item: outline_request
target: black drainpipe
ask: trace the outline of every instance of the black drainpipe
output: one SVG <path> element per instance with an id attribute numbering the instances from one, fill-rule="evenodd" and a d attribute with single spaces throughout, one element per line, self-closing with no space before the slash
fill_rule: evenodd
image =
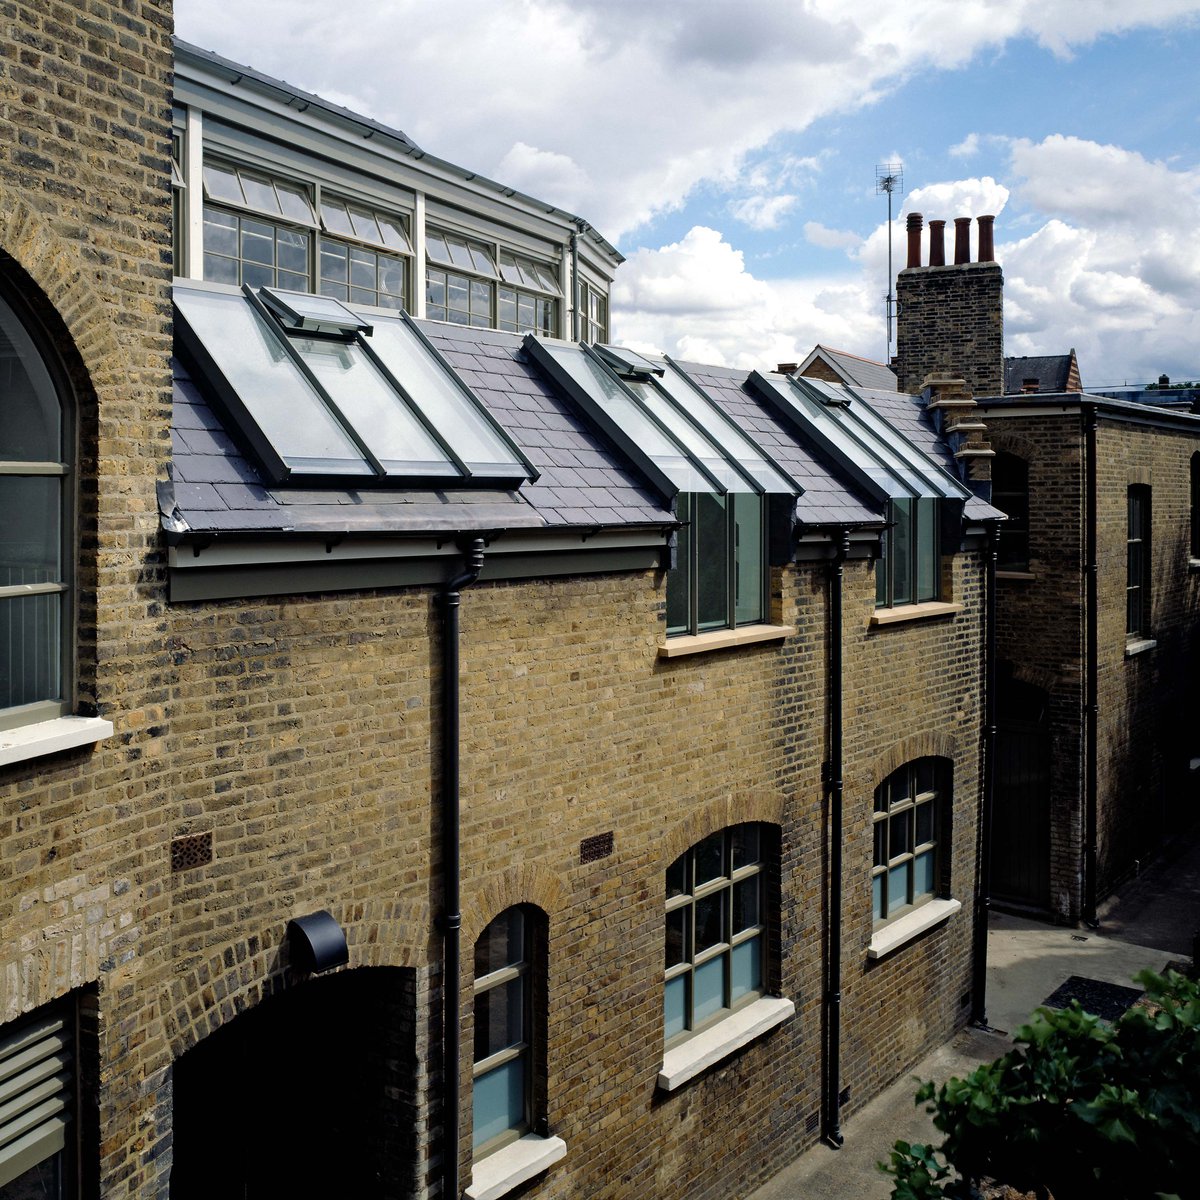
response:
<path id="1" fill-rule="evenodd" d="M 829 800 L 829 876 L 826 1008 L 826 1081 L 824 1141 L 836 1150 L 844 1144 L 844 1136 L 840 1127 L 840 1058 L 842 919 L 843 831 L 843 632 L 842 628 L 844 565 L 849 549 L 849 531 L 842 530 L 837 533 L 837 543 L 830 571 L 830 660 L 828 685 L 830 713 L 830 754 L 826 772 Z"/>
<path id="2" fill-rule="evenodd" d="M 460 1013 L 461 927 L 460 789 L 459 737 L 460 727 L 459 666 L 459 615 L 462 589 L 475 582 L 483 566 L 484 538 L 475 536 L 464 554 L 463 571 L 448 581 L 441 594 L 443 608 L 442 667 L 442 849 L 444 888 L 443 914 L 440 922 L 444 936 L 443 967 L 443 1097 L 442 1196 L 448 1200 L 457 1200 L 460 1193 L 459 1172 L 459 1108 Z"/>
<path id="3" fill-rule="evenodd" d="M 1085 802 L 1084 918 L 1089 927 L 1097 927 L 1097 880 L 1098 730 L 1098 612 L 1097 481 L 1097 413 L 1094 404 L 1085 404 L 1082 409 L 1085 437 L 1086 610 L 1086 726 L 1084 742 L 1086 791 Z"/>
<path id="4" fill-rule="evenodd" d="M 978 1027 L 987 1029 L 986 988 L 995 769 L 997 733 L 995 689 L 996 685 L 996 575 L 999 531 L 994 523 L 988 523 L 984 566 L 985 578 L 985 593 L 983 767 L 976 907 L 971 1021 Z"/>

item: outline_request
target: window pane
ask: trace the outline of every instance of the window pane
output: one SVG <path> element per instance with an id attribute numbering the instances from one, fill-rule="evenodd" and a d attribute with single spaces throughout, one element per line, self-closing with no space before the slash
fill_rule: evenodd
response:
<path id="1" fill-rule="evenodd" d="M 931 842 L 933 838 L 933 821 L 934 809 L 933 802 L 927 802 L 918 806 L 916 813 L 916 827 L 915 844 L 920 845 Z"/>
<path id="2" fill-rule="evenodd" d="M 733 896 L 732 931 L 735 934 L 754 927 L 760 923 L 759 899 L 760 889 L 760 876 L 756 875 L 748 879 L 740 881 L 734 885 Z"/>
<path id="3" fill-rule="evenodd" d="M 495 275 L 496 267 L 490 251 L 480 245 L 472 243 L 470 247 L 474 268 L 480 272 Z"/>
<path id="4" fill-rule="evenodd" d="M 915 769 L 916 787 L 917 794 L 935 791 L 936 771 L 936 766 L 933 758 L 925 758 L 917 761 Z"/>
<path id="5" fill-rule="evenodd" d="M 734 553 L 735 589 L 735 624 L 759 622 L 763 620 L 764 564 L 762 551 L 763 539 L 763 502 L 760 496 L 750 493 L 738 493 L 733 495 L 735 549 Z"/>
<path id="6" fill-rule="evenodd" d="M 334 232 L 346 235 L 352 235 L 353 230 L 348 213 L 345 206 L 341 201 L 323 200 L 321 207 L 322 219 L 327 228 Z"/>
<path id="7" fill-rule="evenodd" d="M 666 893 L 668 898 L 682 895 L 687 891 L 686 870 L 688 855 L 684 854 L 674 861 L 666 873 Z"/>
<path id="8" fill-rule="evenodd" d="M 270 181 L 250 175 L 244 172 L 239 172 L 242 183 L 247 205 L 260 211 L 275 214 L 281 212 L 274 188 Z"/>
<path id="9" fill-rule="evenodd" d="M 892 500 L 892 518 L 895 523 L 891 533 L 889 559 L 893 582 L 893 603 L 899 605 L 913 602 L 911 567 L 913 551 L 912 538 L 912 525 L 913 517 L 910 499 Z"/>
<path id="10" fill-rule="evenodd" d="M 309 237 L 307 233 L 280 228 L 277 232 L 277 262 L 281 269 L 297 273 L 307 278 L 309 267 L 308 257 Z"/>
<path id="11" fill-rule="evenodd" d="M 914 899 L 927 895 L 932 895 L 935 890 L 935 855 L 932 850 L 918 856 L 915 861 L 914 878 Z"/>
<path id="12" fill-rule="evenodd" d="M 470 270 L 475 267 L 468 247 L 464 240 L 451 236 L 446 236 L 446 244 L 449 250 L 451 261 L 458 267 Z"/>
<path id="13" fill-rule="evenodd" d="M 243 259 L 256 263 L 267 265 L 275 265 L 275 227 L 266 223 L 244 218 L 241 224 L 241 237 L 240 254 Z"/>
<path id="14" fill-rule="evenodd" d="M 694 530 L 697 541 L 698 567 L 698 627 L 700 631 L 729 625 L 728 598 L 728 548 L 725 497 L 703 492 L 696 494 Z"/>
<path id="15" fill-rule="evenodd" d="M 357 248 L 352 248 L 349 254 L 351 286 L 371 290 L 375 290 L 377 282 L 376 271 L 376 259 L 373 252 Z"/>
<path id="16" fill-rule="evenodd" d="M 723 889 L 714 894 L 697 900 L 694 905 L 695 919 L 695 953 L 699 954 L 726 941 L 725 924 L 725 906 L 728 893 Z"/>
<path id="17" fill-rule="evenodd" d="M 938 575 L 939 559 L 936 532 L 936 499 L 918 499 L 917 503 L 917 602 L 937 599 L 938 594 Z"/>
<path id="18" fill-rule="evenodd" d="M 504 967 L 516 965 L 524 961 L 525 945 L 525 918 L 521 909 L 513 908 L 506 911 L 490 923 L 475 943 L 475 977 L 480 978 Z"/>
<path id="19" fill-rule="evenodd" d="M 314 223 L 314 214 L 306 192 L 298 186 L 282 182 L 276 182 L 276 190 L 283 215 L 290 219 L 306 223 Z"/>
<path id="20" fill-rule="evenodd" d="M 382 214 L 377 214 L 378 223 L 383 237 L 384 244 L 393 249 L 405 251 L 409 251 L 411 247 L 406 233 L 401 222 L 388 217 Z"/>
<path id="21" fill-rule="evenodd" d="M 500 1051 L 521 1044 L 525 1039 L 524 1016 L 524 977 L 519 977 L 476 994 L 474 1006 L 474 1061 L 481 1061 Z"/>
<path id="22" fill-rule="evenodd" d="M 404 260 L 378 255 L 380 304 L 385 304 L 387 300 L 393 301 L 400 307 L 404 306 L 406 294 L 405 285 L 406 270 Z"/>
<path id="23" fill-rule="evenodd" d="M 910 846 L 912 810 L 905 810 L 892 816 L 889 820 L 889 851 L 890 857 L 894 858 L 909 851 Z"/>
<path id="24" fill-rule="evenodd" d="M 871 882 L 872 892 L 872 911 L 875 919 L 883 919 L 886 915 L 884 904 L 884 883 L 885 877 L 882 873 L 873 877 Z"/>
<path id="25" fill-rule="evenodd" d="M 890 546 L 891 542 L 890 531 L 883 530 L 880 537 L 880 555 L 874 565 L 876 584 L 876 605 L 882 607 L 888 605 L 888 583 Z"/>
<path id="26" fill-rule="evenodd" d="M 239 282 L 239 261 L 235 258 L 228 258 L 211 254 L 206 252 L 203 259 L 203 276 L 205 280 L 237 286 Z"/>
<path id="27" fill-rule="evenodd" d="M 725 995 L 725 981 L 726 955 L 720 955 L 715 959 L 696 968 L 693 974 L 694 1002 L 693 1007 L 693 1028 L 708 1018 L 727 1006 Z"/>
<path id="28" fill-rule="evenodd" d="M 367 211 L 355 208 L 349 209 L 355 235 L 363 240 L 380 243 L 383 239 L 374 215 Z"/>
<path id="29" fill-rule="evenodd" d="M 431 232 L 426 237 L 426 247 L 427 255 L 435 261 L 447 264 L 451 263 L 451 257 L 445 240 L 441 234 Z"/>
<path id="30" fill-rule="evenodd" d="M 733 870 L 758 862 L 760 858 L 760 833 L 759 826 L 755 824 L 742 824 L 731 829 L 730 836 Z"/>
<path id="31" fill-rule="evenodd" d="M 911 859 L 891 869 L 888 873 L 888 901 L 887 910 L 889 915 L 908 903 L 908 884 L 911 867 Z"/>
<path id="32" fill-rule="evenodd" d="M 61 414 L 57 392 L 36 348 L 14 314 L 0 301 L 0 403 L 3 407 L 3 416 L 0 420 L 0 461 L 59 462 L 63 456 Z M 7 509 L 12 514 L 20 510 Z"/>
<path id="33" fill-rule="evenodd" d="M 321 270 L 322 284 L 332 283 L 345 284 L 348 280 L 348 272 L 347 249 L 339 244 L 323 238 L 320 244 L 321 250 Z"/>
<path id="34" fill-rule="evenodd" d="M 731 971 L 731 1002 L 751 992 L 760 990 L 762 986 L 761 938 L 756 937 L 734 947 L 732 952 Z"/>
<path id="35" fill-rule="evenodd" d="M 697 886 L 721 877 L 725 874 L 723 853 L 724 843 L 724 833 L 720 832 L 708 836 L 694 848 L 695 872 L 695 882 Z"/>
<path id="36" fill-rule="evenodd" d="M 42 701 L 61 699 L 62 666 L 60 657 L 64 596 L 60 592 L 0 599 L 0 709 Z"/>
<path id="37" fill-rule="evenodd" d="M 886 866 L 888 857 L 887 852 L 887 821 L 878 821 L 874 824 L 873 847 L 873 866 Z"/>
<path id="38" fill-rule="evenodd" d="M 498 1067 L 475 1079 L 473 1089 L 473 1144 L 476 1148 L 510 1129 L 521 1128 L 525 1124 L 526 1062 L 523 1056 Z"/>
<path id="39" fill-rule="evenodd" d="M 28 477 L 0 475 L 0 511 L 10 515 L 10 520 L 0 528 L 0 585 L 12 585 L 57 582 L 61 579 L 62 479 L 56 476 Z"/>
<path id="40" fill-rule="evenodd" d="M 669 968 L 683 963 L 689 960 L 690 956 L 687 933 L 690 911 L 687 906 L 667 913 L 666 928 L 666 944 L 665 967 Z"/>
<path id="41" fill-rule="evenodd" d="M 238 254 L 238 231 L 239 219 L 236 215 L 220 211 L 206 206 L 204 210 L 204 226 L 203 235 L 206 254 L 210 252 L 232 257 Z"/>
<path id="42" fill-rule="evenodd" d="M 668 572 L 666 582 L 667 634 L 685 633 L 690 631 L 689 599 L 691 575 L 691 493 L 680 493 L 677 499 L 677 515 L 683 526 L 676 533 L 676 565 Z"/>
<path id="43" fill-rule="evenodd" d="M 683 975 L 666 982 L 664 989 L 664 1028 L 665 1038 L 669 1039 L 687 1029 L 687 989 L 690 977 Z"/>
<path id="44" fill-rule="evenodd" d="M 204 188 L 211 197 L 244 204 L 244 197 L 236 172 L 229 168 L 213 163 L 206 163 L 203 169 Z"/>

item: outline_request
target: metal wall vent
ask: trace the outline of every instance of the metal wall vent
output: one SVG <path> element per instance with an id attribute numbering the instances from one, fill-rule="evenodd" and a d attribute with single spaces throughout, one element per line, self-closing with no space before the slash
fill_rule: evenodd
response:
<path id="1" fill-rule="evenodd" d="M 184 836 L 173 839 L 170 844 L 172 874 L 211 864 L 213 859 L 212 832 L 205 832 L 197 834 Z"/>
<path id="2" fill-rule="evenodd" d="M 579 859 L 582 865 L 611 855 L 614 847 L 614 834 L 612 830 L 601 834 L 582 839 L 580 843 Z"/>
<path id="3" fill-rule="evenodd" d="M 851 1089 L 847 1085 L 840 1093 L 838 1099 L 839 1107 L 847 1104 L 851 1097 Z"/>
<path id="4" fill-rule="evenodd" d="M 820 1124 L 820 1112 L 817 1110 L 808 1115 L 805 1121 L 805 1133 L 812 1134 L 818 1131 Z"/>

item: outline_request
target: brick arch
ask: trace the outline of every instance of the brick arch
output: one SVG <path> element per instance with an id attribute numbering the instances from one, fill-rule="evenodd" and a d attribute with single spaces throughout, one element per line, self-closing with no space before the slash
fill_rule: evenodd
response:
<path id="1" fill-rule="evenodd" d="M 989 427 L 987 435 L 989 443 L 996 452 L 1004 452 L 1018 457 L 1031 465 L 1039 456 L 1039 449 L 1034 441 L 1018 433 L 1003 429 L 1001 422 Z"/>
<path id="2" fill-rule="evenodd" d="M 60 239 L 49 223 L 20 197 L 0 183 L 0 255 L 10 257 L 41 295 L 25 295 L 52 333 L 65 333 L 70 344 L 60 348 L 73 377 L 81 371 L 94 379 L 118 382 L 128 373 L 112 314 L 99 294 L 93 288 L 77 242 Z M 30 291 L 17 280 L 18 290 Z"/>
<path id="3" fill-rule="evenodd" d="M 915 759 L 926 757 L 944 758 L 956 763 L 961 755 L 956 738 L 943 733 L 934 731 L 923 731 L 895 743 L 876 759 L 871 769 L 871 791 L 896 770 Z"/>
<path id="4" fill-rule="evenodd" d="M 502 912 L 518 904 L 530 904 L 542 910 L 548 917 L 552 917 L 561 905 L 564 891 L 563 880 L 554 872 L 536 863 L 522 863 L 511 871 L 473 887 L 469 884 L 462 905 L 462 945 L 471 947 L 489 923 Z"/>
<path id="5" fill-rule="evenodd" d="M 239 939 L 193 969 L 176 977 L 160 996 L 160 1008 L 171 1057 L 175 1059 L 236 1016 L 256 1006 L 263 999 L 302 984 L 304 980 L 289 969 L 284 943 L 286 920 L 257 934 Z M 330 906 L 329 910 L 346 934 L 350 961 L 345 970 L 367 967 L 421 967 L 428 963 L 431 924 L 429 904 L 421 901 L 371 901 Z"/>
<path id="6" fill-rule="evenodd" d="M 786 801 L 782 794 L 764 791 L 758 791 L 751 793 L 725 795 L 696 808 L 665 833 L 659 844 L 659 866 L 663 872 L 682 853 L 710 834 L 733 825 L 750 822 L 764 823 L 782 826 Z"/>

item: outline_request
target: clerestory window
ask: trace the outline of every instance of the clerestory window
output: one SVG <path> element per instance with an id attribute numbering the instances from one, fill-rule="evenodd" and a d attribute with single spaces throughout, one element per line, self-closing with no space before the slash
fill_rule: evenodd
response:
<path id="1" fill-rule="evenodd" d="M 1150 601 L 1151 499 L 1150 487 L 1143 485 L 1133 485 L 1128 488 L 1127 499 L 1127 618 L 1126 631 L 1127 639 L 1150 637 L 1151 617 Z"/>
<path id="2" fill-rule="evenodd" d="M 880 608 L 936 601 L 940 595 L 940 567 L 938 505 L 934 498 L 893 498 L 888 505 L 888 527 L 881 536 L 882 552 L 876 563 L 876 603 Z"/>

